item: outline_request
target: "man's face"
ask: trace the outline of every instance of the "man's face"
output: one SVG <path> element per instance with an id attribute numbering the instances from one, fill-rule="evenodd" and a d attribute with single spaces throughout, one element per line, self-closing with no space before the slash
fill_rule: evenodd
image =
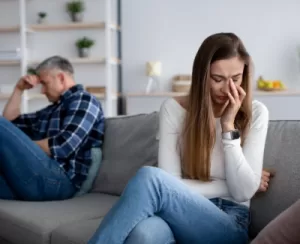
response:
<path id="1" fill-rule="evenodd" d="M 54 70 L 52 71 L 41 71 L 39 74 L 40 82 L 42 86 L 41 92 L 47 97 L 50 102 L 57 102 L 60 98 L 60 96 L 64 93 L 66 85 L 65 82 L 65 78 L 66 78 L 64 73 L 59 71 Z"/>

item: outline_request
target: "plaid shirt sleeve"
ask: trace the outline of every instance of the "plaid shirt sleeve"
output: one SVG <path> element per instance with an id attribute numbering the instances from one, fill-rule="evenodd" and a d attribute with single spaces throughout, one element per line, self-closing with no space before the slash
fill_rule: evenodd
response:
<path id="1" fill-rule="evenodd" d="M 38 112 L 35 112 L 33 113 L 22 114 L 20 115 L 15 119 L 11 121 L 11 122 L 20 129 L 26 134 L 31 137 L 33 132 L 32 131 L 32 127 L 36 124 L 38 117 Z"/>
<path id="2" fill-rule="evenodd" d="M 89 95 L 85 94 L 80 94 L 72 99 L 70 103 L 67 108 L 66 115 L 63 119 L 63 127 L 59 134 L 53 137 L 49 137 L 48 143 L 50 150 L 52 156 L 57 160 L 62 159 L 62 160 L 67 158 L 78 149 L 82 142 L 87 138 L 95 123 L 97 121 L 102 118 L 102 112 L 95 98 Z"/>

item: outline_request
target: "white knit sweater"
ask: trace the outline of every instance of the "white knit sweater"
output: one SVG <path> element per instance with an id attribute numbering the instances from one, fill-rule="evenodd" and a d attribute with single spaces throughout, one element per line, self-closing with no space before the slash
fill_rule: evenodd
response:
<path id="1" fill-rule="evenodd" d="M 262 170 L 265 142 L 268 128 L 269 114 L 267 108 L 261 103 L 257 101 L 253 101 L 252 108 L 252 118 L 250 130 L 244 143 L 243 148 L 240 145 L 240 139 L 232 140 L 222 139 L 222 131 L 219 118 L 216 118 L 216 142 L 213 149 L 211 160 L 211 182 L 203 182 L 199 180 L 182 179 L 180 158 L 177 148 L 178 137 L 181 131 L 186 111 L 176 100 L 170 98 L 163 103 L 160 110 L 159 151 L 159 155 L 158 166 L 184 182 L 194 191 L 208 198 L 218 197 L 241 203 L 249 207 L 249 201 L 259 188 Z"/>

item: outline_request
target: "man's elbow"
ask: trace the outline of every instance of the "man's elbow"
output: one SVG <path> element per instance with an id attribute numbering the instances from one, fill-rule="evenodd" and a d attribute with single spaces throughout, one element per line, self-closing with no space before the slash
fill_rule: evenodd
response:
<path id="1" fill-rule="evenodd" d="M 50 151 L 51 155 L 58 159 L 65 159 L 69 158 L 73 151 L 69 148 L 62 147 L 58 146 L 58 147 Z"/>
<path id="2" fill-rule="evenodd" d="M 69 158 L 70 156 L 74 151 L 74 150 L 70 145 L 63 143 L 64 144 L 60 144 L 54 143 L 56 144 L 49 143 L 49 149 L 50 153 L 53 157 L 57 159 L 61 159 L 61 160 Z"/>

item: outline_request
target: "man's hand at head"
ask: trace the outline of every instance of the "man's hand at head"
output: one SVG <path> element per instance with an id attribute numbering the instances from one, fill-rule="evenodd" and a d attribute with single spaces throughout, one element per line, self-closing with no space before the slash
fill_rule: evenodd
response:
<path id="1" fill-rule="evenodd" d="M 40 80 L 38 76 L 36 75 L 26 75 L 22 77 L 21 77 L 17 84 L 16 85 L 16 89 L 22 91 L 33 88 L 36 86 L 40 83 Z"/>

